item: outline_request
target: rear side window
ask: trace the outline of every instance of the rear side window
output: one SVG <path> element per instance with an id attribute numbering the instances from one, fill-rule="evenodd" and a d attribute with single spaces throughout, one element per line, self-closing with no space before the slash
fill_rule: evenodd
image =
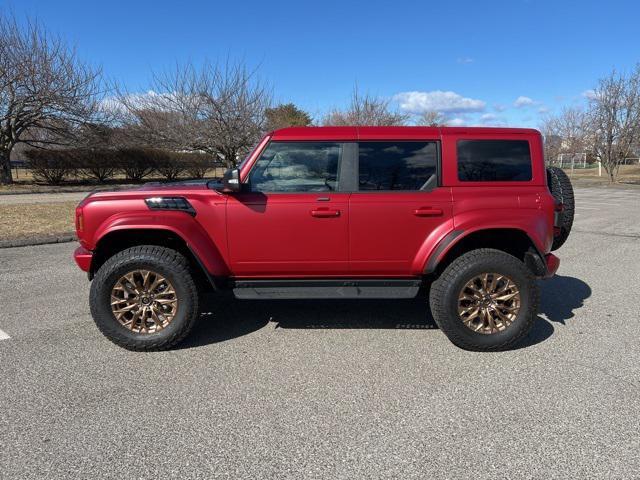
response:
<path id="1" fill-rule="evenodd" d="M 342 152 L 342 144 L 330 142 L 271 142 L 266 148 L 258 160 L 250 173 L 249 182 L 252 191 L 257 192 L 326 192 L 338 190 L 338 175 Z"/>
<path id="2" fill-rule="evenodd" d="M 359 142 L 359 191 L 386 190 L 424 190 L 434 183 L 437 173 L 437 160 L 438 152 L 436 142 Z"/>
<path id="3" fill-rule="evenodd" d="M 461 140 L 457 142 L 458 176 L 460 181 L 528 181 L 532 179 L 532 169 L 529 142 L 524 140 Z"/>

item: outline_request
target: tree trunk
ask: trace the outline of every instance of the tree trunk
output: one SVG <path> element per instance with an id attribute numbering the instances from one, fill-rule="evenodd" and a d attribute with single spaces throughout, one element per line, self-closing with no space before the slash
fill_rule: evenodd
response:
<path id="1" fill-rule="evenodd" d="M 10 151 L 0 150 L 0 184 L 9 184 L 13 183 L 12 172 L 10 162 Z"/>

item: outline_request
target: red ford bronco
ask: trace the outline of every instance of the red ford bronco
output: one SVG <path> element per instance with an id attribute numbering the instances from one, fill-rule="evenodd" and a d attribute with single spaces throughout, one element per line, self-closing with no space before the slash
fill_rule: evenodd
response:
<path id="1" fill-rule="evenodd" d="M 76 229 L 81 246 L 75 251 L 75 260 L 92 280 L 90 302 L 92 315 L 103 334 L 120 346 L 134 350 L 170 349 L 186 337 L 197 319 L 200 294 L 211 290 L 224 302 L 223 291 L 232 291 L 237 299 L 410 298 L 427 291 L 434 321 L 456 346 L 473 350 L 499 350 L 512 346 L 529 332 L 536 318 L 539 294 L 536 279 L 554 275 L 560 260 L 551 253 L 566 241 L 573 221 L 573 191 L 563 170 L 545 168 L 541 133 L 530 129 L 398 127 L 310 127 L 281 129 L 268 134 L 238 168 L 229 170 L 221 180 L 143 186 L 134 190 L 91 194 L 76 209 Z"/>

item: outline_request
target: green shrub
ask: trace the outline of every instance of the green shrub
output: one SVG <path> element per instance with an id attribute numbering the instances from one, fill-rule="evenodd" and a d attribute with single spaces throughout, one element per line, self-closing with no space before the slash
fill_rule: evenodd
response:
<path id="1" fill-rule="evenodd" d="M 126 178 L 135 182 L 139 182 L 153 173 L 156 167 L 154 155 L 151 154 L 152 149 L 138 148 L 122 148 L 117 150 L 117 164 L 124 173 Z"/>
<path id="2" fill-rule="evenodd" d="M 81 177 L 97 180 L 99 183 L 103 183 L 107 180 L 114 177 L 117 173 L 119 169 L 119 164 L 118 151 L 111 149 L 74 149 L 68 151 L 73 163 L 78 167 Z"/>
<path id="3" fill-rule="evenodd" d="M 215 157 L 211 154 L 195 153 L 185 153 L 181 154 L 186 167 L 186 173 L 191 178 L 204 178 L 209 170 L 215 167 Z"/>
<path id="4" fill-rule="evenodd" d="M 44 182 L 51 185 L 57 185 L 61 183 L 74 173 L 78 167 L 74 163 L 74 157 L 66 150 L 54 150 L 32 149 L 25 152 L 27 159 L 27 165 L 30 169 L 35 180 L 39 182 Z"/>

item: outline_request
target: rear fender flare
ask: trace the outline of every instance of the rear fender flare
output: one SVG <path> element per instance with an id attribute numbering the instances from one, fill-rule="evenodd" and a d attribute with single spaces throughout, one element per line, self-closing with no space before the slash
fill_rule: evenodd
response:
<path id="1" fill-rule="evenodd" d="M 517 230 L 525 234 L 529 239 L 539 255 L 543 258 L 543 253 L 549 251 L 551 236 L 545 234 L 546 229 L 544 221 L 539 214 L 540 210 L 532 210 L 528 215 L 524 210 L 517 217 L 513 214 L 502 217 L 504 221 L 493 223 L 486 223 L 480 214 L 476 215 L 465 215 L 466 219 L 461 220 L 456 216 L 455 228 L 450 229 L 444 234 L 439 236 L 438 241 L 434 243 L 428 254 L 423 266 L 422 272 L 426 274 L 434 272 L 438 265 L 455 245 L 474 233 L 486 230 L 502 229 Z"/>

